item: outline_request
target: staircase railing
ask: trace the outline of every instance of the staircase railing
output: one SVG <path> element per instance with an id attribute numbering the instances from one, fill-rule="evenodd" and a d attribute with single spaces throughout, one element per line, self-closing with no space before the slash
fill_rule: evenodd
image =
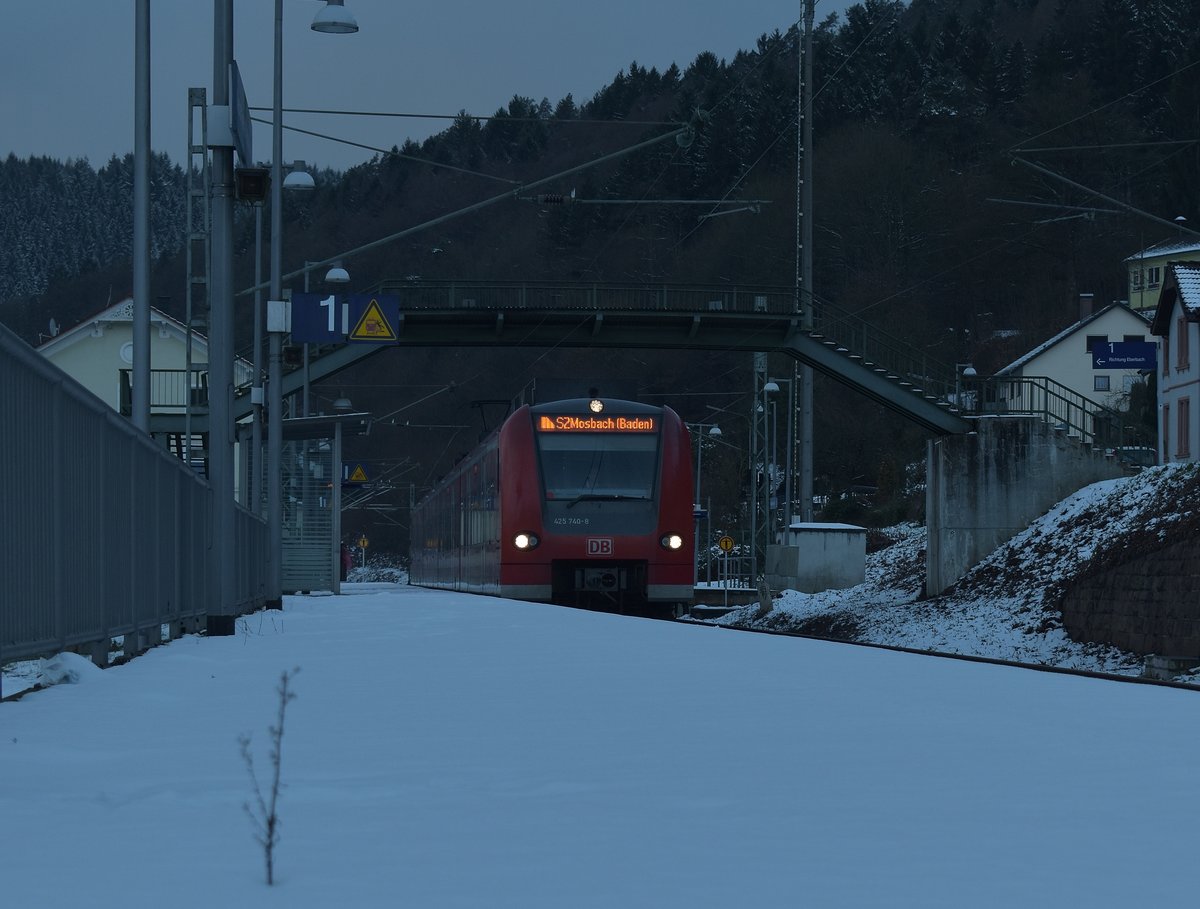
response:
<path id="1" fill-rule="evenodd" d="M 1087 445 L 1099 447 L 1120 447 L 1123 443 L 1124 420 L 1121 413 L 1047 377 L 1029 376 L 1011 377 L 1006 376 L 983 379 L 962 379 L 960 387 L 959 402 L 965 416 L 1032 416 L 1040 419 Z"/>

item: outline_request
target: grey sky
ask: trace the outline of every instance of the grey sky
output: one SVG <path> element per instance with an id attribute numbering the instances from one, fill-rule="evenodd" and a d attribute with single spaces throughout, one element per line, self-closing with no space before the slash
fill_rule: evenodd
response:
<path id="1" fill-rule="evenodd" d="M 605 0 L 590 11 L 562 0 L 441 0 L 435 3 L 409 3 L 398 0 L 345 0 L 361 25 L 359 34 L 346 36 L 314 34 L 308 27 L 322 0 L 284 0 L 284 107 L 446 114 L 491 114 L 516 94 L 555 102 L 568 93 L 583 102 L 634 60 L 644 67 L 686 66 L 704 49 L 728 59 L 766 32 L 785 29 L 801 17 L 802 0 Z M 0 29 L 0 155 L 88 158 L 95 167 L 133 148 L 134 0 L 44 0 L 20 3 L 21 15 Z M 152 0 L 152 144 L 179 162 L 186 156 L 187 87 L 211 87 L 213 3 L 202 0 Z M 273 0 L 234 0 L 235 51 L 251 106 L 271 106 Z M 286 115 L 284 123 L 385 149 L 410 137 L 418 140 L 449 125 L 443 121 Z M 370 157 L 371 151 L 286 132 L 283 156 L 345 169 Z M 270 158 L 269 125 L 255 125 L 255 158 Z M 817 0 L 817 19 L 849 5 L 847 0 Z M 18 6 L 17 0 L 0 0 L 0 9 Z"/>

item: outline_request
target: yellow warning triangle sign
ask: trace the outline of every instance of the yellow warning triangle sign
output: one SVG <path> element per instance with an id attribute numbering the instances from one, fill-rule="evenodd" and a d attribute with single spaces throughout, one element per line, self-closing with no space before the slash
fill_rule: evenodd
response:
<path id="1" fill-rule="evenodd" d="M 378 303 L 376 299 L 371 299 L 355 327 L 349 336 L 349 340 L 366 341 L 397 341 L 397 336 Z"/>
<path id="2" fill-rule="evenodd" d="M 368 481 L 365 471 L 361 465 L 357 465 L 349 477 L 350 482 L 364 483 Z"/>

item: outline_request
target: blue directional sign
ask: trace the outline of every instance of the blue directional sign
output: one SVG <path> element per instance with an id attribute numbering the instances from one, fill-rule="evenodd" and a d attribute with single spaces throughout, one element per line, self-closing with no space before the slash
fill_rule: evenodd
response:
<path id="1" fill-rule="evenodd" d="M 1156 364 L 1157 345 L 1153 342 L 1137 341 L 1099 343 L 1092 347 L 1093 369 L 1102 369 L 1153 370 Z"/>
<path id="2" fill-rule="evenodd" d="M 291 314 L 292 342 L 324 344 L 351 342 L 380 343 L 397 343 L 399 328 L 399 299 L 394 295 L 375 295 L 359 294 L 336 296 L 311 293 L 294 293 L 292 297 Z"/>

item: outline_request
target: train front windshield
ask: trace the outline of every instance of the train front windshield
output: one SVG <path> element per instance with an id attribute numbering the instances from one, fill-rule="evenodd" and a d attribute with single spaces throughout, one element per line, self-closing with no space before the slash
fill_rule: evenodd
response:
<path id="1" fill-rule="evenodd" d="M 645 432 L 625 435 L 609 433 L 539 433 L 538 437 L 545 492 L 547 500 L 628 499 L 650 500 L 654 497 L 658 458 L 658 432 Z"/>

